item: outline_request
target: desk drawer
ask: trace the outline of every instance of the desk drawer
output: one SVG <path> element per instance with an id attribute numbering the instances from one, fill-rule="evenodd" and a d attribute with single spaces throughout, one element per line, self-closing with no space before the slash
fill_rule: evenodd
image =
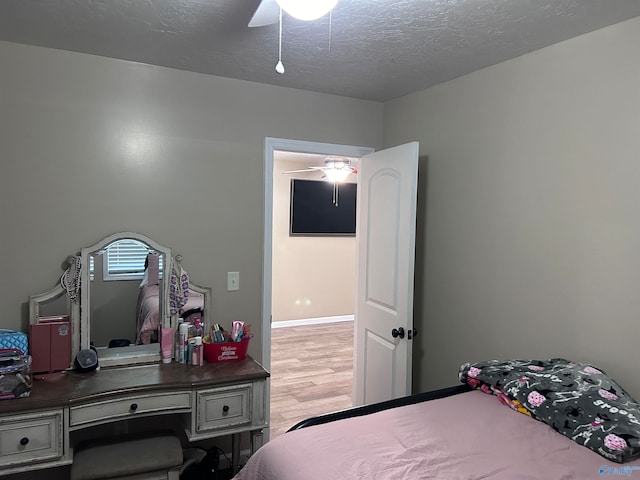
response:
<path id="1" fill-rule="evenodd" d="M 191 406 L 191 392 L 171 392 L 167 393 L 132 396 L 111 400 L 90 403 L 70 408 L 70 427 L 76 427 L 94 423 L 102 423 L 140 416 L 147 414 L 155 414 L 170 413 L 181 410 L 189 410 Z"/>
<path id="2" fill-rule="evenodd" d="M 31 463 L 55 460 L 63 456 L 63 410 L 57 410 L 26 415 L 20 415 L 5 417 L 0 417 L 0 466 L 6 466 L 27 463 Z"/>
<path id="3" fill-rule="evenodd" d="M 215 429 L 222 429 L 252 423 L 252 384 L 244 384 L 212 389 L 197 391 L 196 410 L 197 414 L 196 429 L 198 433 Z"/>

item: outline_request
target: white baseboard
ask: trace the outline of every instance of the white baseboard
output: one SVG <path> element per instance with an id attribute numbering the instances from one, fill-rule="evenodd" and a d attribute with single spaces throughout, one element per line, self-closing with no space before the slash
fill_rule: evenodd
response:
<path id="1" fill-rule="evenodd" d="M 278 328 L 311 325 L 342 322 L 349 321 L 354 321 L 354 315 L 341 315 L 343 316 L 320 317 L 303 319 L 289 320 L 280 321 L 272 322 L 271 329 Z"/>

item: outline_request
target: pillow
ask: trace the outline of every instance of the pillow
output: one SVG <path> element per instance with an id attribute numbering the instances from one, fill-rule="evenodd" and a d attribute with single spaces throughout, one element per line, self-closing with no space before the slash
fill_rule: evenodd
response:
<path id="1" fill-rule="evenodd" d="M 602 370 L 589 365 L 558 358 L 545 361 L 535 360 L 494 360 L 465 364 L 460 367 L 459 380 L 487 393 L 504 394 L 510 399 L 516 401 L 536 419 L 545 422 L 558 432 L 614 462 L 622 463 L 640 458 L 640 405 L 617 383 Z"/>
<path id="2" fill-rule="evenodd" d="M 159 256 L 155 254 L 147 254 L 147 265 L 146 272 L 148 272 L 148 285 L 159 285 Z"/>
<path id="3" fill-rule="evenodd" d="M 149 272 L 147 267 L 144 272 L 143 277 L 139 286 L 139 288 L 143 288 L 144 286 L 148 285 L 149 281 Z"/>

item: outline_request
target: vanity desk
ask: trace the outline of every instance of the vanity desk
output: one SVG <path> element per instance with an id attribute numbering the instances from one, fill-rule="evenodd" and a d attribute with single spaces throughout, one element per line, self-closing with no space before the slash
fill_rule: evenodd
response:
<path id="1" fill-rule="evenodd" d="M 30 353 L 34 359 L 34 380 L 29 397 L 0 401 L 0 475 L 73 464 L 74 450 L 85 440 L 99 440 L 115 436 L 121 441 L 124 434 L 170 429 L 180 437 L 183 445 L 228 435 L 232 438 L 232 470 L 239 464 L 239 433 L 251 434 L 251 453 L 262 445 L 262 430 L 267 427 L 266 408 L 266 382 L 269 374 L 251 358 L 196 366 L 175 362 L 161 363 L 160 341 L 162 332 L 168 333 L 172 351 L 179 320 L 203 323 L 205 333 L 211 326 L 211 289 L 193 283 L 181 264 L 181 257 L 143 234 L 132 232 L 120 232 L 108 236 L 67 259 L 68 267 L 56 285 L 47 292 L 29 296 L 29 329 L 50 332 L 42 343 L 33 334 L 30 339 Z M 100 369 L 90 372 L 78 373 L 74 360 L 79 352 L 96 352 Z M 55 323 L 46 324 L 49 319 L 67 317 L 66 328 L 54 327 Z M 68 346 L 55 349 L 61 343 Z"/>
<path id="2" fill-rule="evenodd" d="M 141 365 L 118 368 L 103 368 L 90 373 L 66 372 L 54 379 L 35 380 L 30 397 L 0 401 L 0 475 L 72 464 L 75 436 L 95 426 L 143 417 L 155 417 L 163 423 L 162 415 L 178 415 L 188 442 L 228 435 L 234 435 L 232 466 L 238 466 L 237 434 L 248 432 L 251 437 L 251 453 L 262 445 L 262 429 L 267 427 L 266 410 L 266 380 L 269 375 L 257 362 L 248 357 L 238 362 L 212 363 L 199 367 L 177 363 Z"/>

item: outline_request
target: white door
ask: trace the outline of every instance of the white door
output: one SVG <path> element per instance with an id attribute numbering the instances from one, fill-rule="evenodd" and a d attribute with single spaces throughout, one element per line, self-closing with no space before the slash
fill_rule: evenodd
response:
<path id="1" fill-rule="evenodd" d="M 354 405 L 368 404 L 411 394 L 415 233 L 418 159 L 418 142 L 413 142 L 361 157 L 358 170 L 357 271 L 354 353 Z"/>

